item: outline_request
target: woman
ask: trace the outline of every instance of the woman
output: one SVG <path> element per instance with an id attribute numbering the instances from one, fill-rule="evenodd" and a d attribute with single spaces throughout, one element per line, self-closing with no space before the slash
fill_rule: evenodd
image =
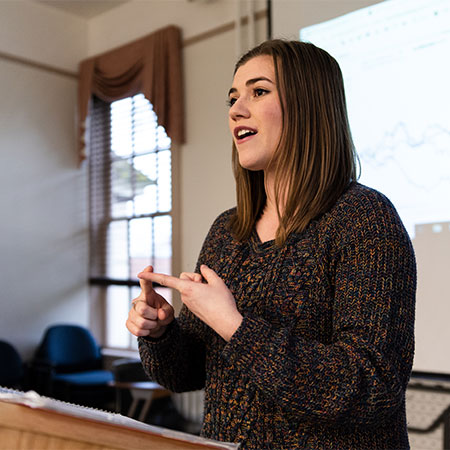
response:
<path id="1" fill-rule="evenodd" d="M 179 278 L 153 273 L 150 266 L 140 274 L 142 293 L 133 303 L 126 326 L 138 337 L 142 362 L 151 377 L 175 392 L 205 388 L 205 414 L 202 435 L 219 440 L 240 442 L 243 449 L 351 449 L 409 449 L 405 413 L 405 392 L 413 360 L 416 270 L 413 250 L 406 232 L 392 204 L 383 195 L 356 182 L 355 156 L 348 124 L 342 76 L 337 62 L 328 54 L 310 43 L 269 40 L 244 55 L 237 64 L 229 97 L 229 121 L 233 142 L 233 160 L 237 189 L 237 207 L 220 215 L 212 226 L 201 251 L 196 273 L 182 273 Z M 167 302 L 152 290 L 151 281 L 180 290 L 184 306 L 177 320 Z"/>

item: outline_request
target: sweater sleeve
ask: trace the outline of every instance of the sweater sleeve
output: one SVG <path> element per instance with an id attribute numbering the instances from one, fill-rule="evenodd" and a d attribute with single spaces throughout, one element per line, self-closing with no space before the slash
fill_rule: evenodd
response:
<path id="1" fill-rule="evenodd" d="M 138 338 L 139 350 L 144 369 L 149 377 L 173 392 L 185 392 L 204 388 L 205 379 L 205 347 L 202 338 L 202 333 L 203 324 L 190 313 L 187 308 L 183 307 L 178 318 L 171 323 L 162 337 L 157 339 L 145 338 Z"/>
<path id="2" fill-rule="evenodd" d="M 145 370 L 150 378 L 174 392 L 183 392 L 201 389 L 205 386 L 206 342 L 211 331 L 209 327 L 189 311 L 187 307 L 183 306 L 178 317 L 172 322 L 162 337 L 157 339 L 145 338 L 138 338 L 140 356 Z M 214 264 L 217 259 L 217 255 L 221 248 L 220 242 L 218 238 L 226 224 L 231 211 L 226 211 L 215 220 L 203 244 L 197 264 L 196 272 L 203 262 L 214 268 Z"/>
<path id="3" fill-rule="evenodd" d="M 406 386 L 412 366 L 414 340 L 413 336 L 416 276 L 414 253 L 408 237 L 395 210 L 387 199 L 379 194 L 363 198 L 358 205 L 346 205 L 340 213 L 345 218 L 334 232 L 341 235 L 333 266 L 334 290 L 331 321 L 332 331 L 330 342 L 310 341 L 286 328 L 275 327 L 269 322 L 258 316 L 245 316 L 241 325 L 226 346 L 222 354 L 229 365 L 243 372 L 250 372 L 250 386 L 264 398 L 277 405 L 293 419 L 332 424 L 364 424 L 379 423 L 395 412 L 403 404 Z M 327 276 L 327 268 L 319 267 L 316 276 L 317 280 Z"/>

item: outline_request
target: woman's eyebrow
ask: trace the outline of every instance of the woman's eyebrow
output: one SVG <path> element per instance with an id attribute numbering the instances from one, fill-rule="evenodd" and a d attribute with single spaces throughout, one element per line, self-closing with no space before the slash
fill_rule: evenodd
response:
<path id="1" fill-rule="evenodd" d="M 274 82 L 268 78 L 266 77 L 260 76 L 262 77 L 258 77 L 247 80 L 245 84 L 247 87 L 252 85 L 260 81 L 266 81 L 271 83 L 274 84 Z M 235 88 L 231 88 L 228 93 L 228 96 L 238 91 L 237 90 L 236 88 Z"/>

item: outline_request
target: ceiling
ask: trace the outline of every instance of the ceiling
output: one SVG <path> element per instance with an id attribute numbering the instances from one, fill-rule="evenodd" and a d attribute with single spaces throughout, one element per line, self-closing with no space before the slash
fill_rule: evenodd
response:
<path id="1" fill-rule="evenodd" d="M 103 13 L 131 0 L 34 0 L 45 5 L 62 10 L 77 16 L 89 19 Z"/>

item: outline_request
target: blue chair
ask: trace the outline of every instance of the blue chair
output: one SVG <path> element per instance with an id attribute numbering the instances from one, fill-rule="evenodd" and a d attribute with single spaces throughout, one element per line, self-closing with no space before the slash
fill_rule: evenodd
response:
<path id="1" fill-rule="evenodd" d="M 113 380 L 113 372 L 103 369 L 103 363 L 100 348 L 88 328 L 76 325 L 53 325 L 46 330 L 32 362 L 32 370 L 35 376 L 35 389 L 41 394 L 88 406 L 100 407 L 107 409 L 107 403 L 114 400 L 114 389 L 109 385 Z"/>
<path id="2" fill-rule="evenodd" d="M 17 389 L 23 389 L 24 367 L 21 357 L 13 345 L 6 341 L 0 340 L 0 386 Z"/>

